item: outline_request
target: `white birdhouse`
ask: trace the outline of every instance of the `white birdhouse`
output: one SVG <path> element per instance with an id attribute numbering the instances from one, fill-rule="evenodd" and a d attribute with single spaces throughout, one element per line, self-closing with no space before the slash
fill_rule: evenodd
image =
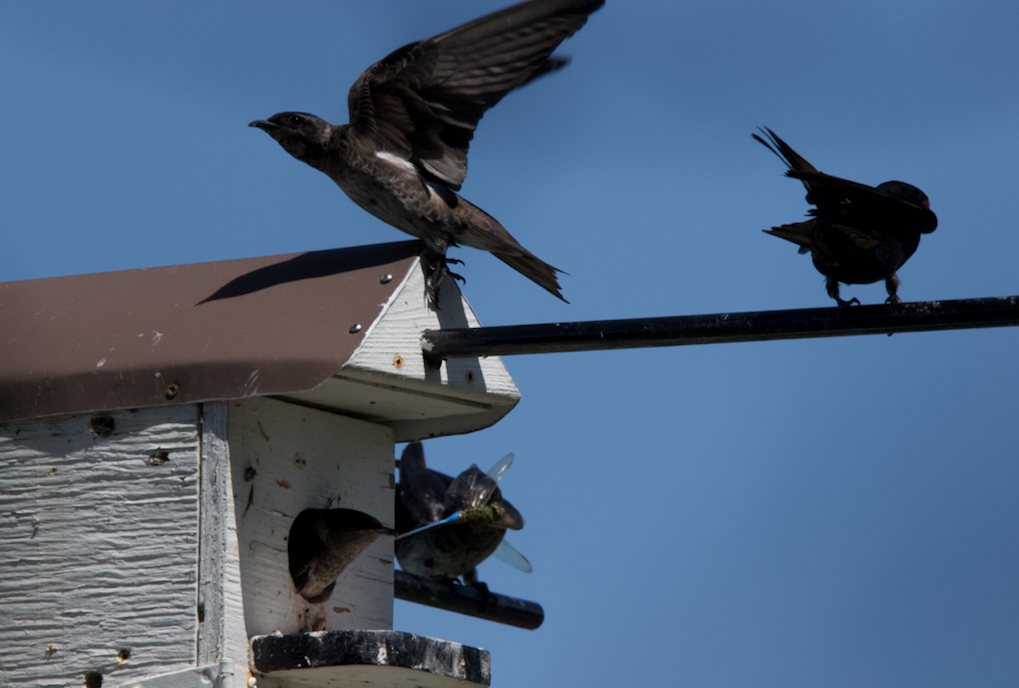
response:
<path id="1" fill-rule="evenodd" d="M 420 335 L 425 328 L 478 327 L 477 319 L 451 279 L 444 281 L 438 309 L 428 304 L 415 241 L 340 250 L 0 284 L 0 600 L 0 650 L 4 685 L 77 686 L 317 686 L 488 685 L 489 653 L 459 644 L 393 631 L 393 540 L 383 535 L 346 567 L 326 600 L 312 603 L 297 593 L 288 564 L 288 539 L 293 520 L 305 509 L 352 509 L 394 526 L 394 444 L 400 442 L 478 430 L 496 422 L 516 405 L 520 395 L 498 357 L 452 359 L 432 368 L 422 357 Z"/>

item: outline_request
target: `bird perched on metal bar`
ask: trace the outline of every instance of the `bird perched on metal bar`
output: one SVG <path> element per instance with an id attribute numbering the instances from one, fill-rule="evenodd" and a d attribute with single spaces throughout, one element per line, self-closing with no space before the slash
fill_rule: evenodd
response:
<path id="1" fill-rule="evenodd" d="M 501 494 L 497 484 L 514 460 L 510 453 L 485 474 L 474 464 L 455 479 L 427 467 L 421 442 L 413 442 L 405 448 L 400 461 L 400 476 L 396 504 L 396 523 L 399 534 L 396 541 L 396 556 L 403 570 L 415 575 L 431 578 L 455 579 L 461 576 L 467 584 L 477 584 L 476 567 L 493 553 L 511 565 L 527 573 L 532 568 L 525 558 L 503 539 L 507 529 L 522 529 L 524 518 Z"/>
<path id="2" fill-rule="evenodd" d="M 464 245 L 489 252 L 564 301 L 556 275 L 560 271 L 531 254 L 492 217 L 457 194 L 466 176 L 468 147 L 483 114 L 514 89 L 565 65 L 567 60 L 549 56 L 562 41 L 580 29 L 605 0 L 532 0 L 491 14 L 434 37 L 406 45 L 368 68 L 355 82 L 348 93 L 349 124 L 335 125 L 303 112 L 282 112 L 249 125 L 263 129 L 294 157 L 327 174 L 357 204 L 386 223 L 425 241 L 427 248 L 422 257 L 433 301 L 437 300 L 438 288 L 447 271 L 445 254 L 449 247 Z"/>
<path id="3" fill-rule="evenodd" d="M 395 531 L 382 525 L 377 519 L 365 513 L 349 509 L 338 508 L 334 509 L 306 509 L 295 518 L 289 533 L 288 542 L 289 569 L 297 592 L 311 603 L 320 603 L 329 599 L 339 576 L 361 553 L 383 535 L 395 535 Z"/>
<path id="4" fill-rule="evenodd" d="M 933 232 L 937 226 L 937 216 L 930 210 L 928 197 L 919 189 L 901 181 L 891 181 L 872 187 L 821 173 L 768 128 L 760 131 L 770 140 L 751 134 L 789 166 L 786 176 L 801 180 L 808 191 L 806 201 L 816 206 L 808 212 L 814 218 L 807 221 L 779 226 L 763 231 L 800 245 L 799 253 L 811 253 L 814 265 L 826 278 L 827 293 L 842 307 L 859 301 L 854 298 L 848 301 L 840 298 L 839 282 L 847 284 L 869 284 L 884 279 L 888 295 L 887 303 L 902 303 L 897 293 L 900 282 L 896 273 L 917 249 L 921 234 Z"/>

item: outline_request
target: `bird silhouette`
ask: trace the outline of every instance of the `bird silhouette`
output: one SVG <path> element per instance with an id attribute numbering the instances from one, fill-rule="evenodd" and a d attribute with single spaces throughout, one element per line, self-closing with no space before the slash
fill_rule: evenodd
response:
<path id="1" fill-rule="evenodd" d="M 355 82 L 348 93 L 349 124 L 335 125 L 305 112 L 284 112 L 248 124 L 265 130 L 292 156 L 327 174 L 358 206 L 391 225 L 426 242 L 422 260 L 433 302 L 448 271 L 446 250 L 461 244 L 487 251 L 564 301 L 556 275 L 561 271 L 542 261 L 522 246 L 498 221 L 457 194 L 466 176 L 468 147 L 482 115 L 511 91 L 565 65 L 567 60 L 550 56 L 555 47 L 585 24 L 589 15 L 602 6 L 605 0 L 534 0 L 498 11 L 429 39 L 404 45 L 367 69 Z"/>
<path id="2" fill-rule="evenodd" d="M 815 268 L 826 277 L 827 292 L 841 307 L 860 302 L 855 298 L 845 301 L 840 297 L 839 281 L 846 284 L 869 284 L 884 279 L 888 295 L 887 303 L 902 303 L 897 293 L 900 282 L 896 272 L 917 249 L 921 234 L 933 232 L 937 226 L 937 216 L 930 210 L 928 197 L 919 189 L 901 181 L 891 181 L 872 187 L 821 173 L 767 127 L 762 132 L 769 140 L 752 133 L 753 138 L 765 146 L 788 165 L 787 176 L 801 180 L 807 190 L 806 200 L 817 207 L 810 210 L 811 220 L 774 227 L 764 231 L 799 245 L 799 253 L 811 253 Z"/>

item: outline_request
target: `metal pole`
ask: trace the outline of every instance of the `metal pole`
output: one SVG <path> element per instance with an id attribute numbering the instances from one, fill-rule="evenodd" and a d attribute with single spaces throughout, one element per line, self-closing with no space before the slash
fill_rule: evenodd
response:
<path id="1" fill-rule="evenodd" d="M 394 594 L 396 598 L 488 620 L 531 630 L 538 628 L 544 622 L 543 608 L 537 603 L 490 592 L 483 588 L 429 580 L 398 570 L 394 570 Z"/>
<path id="2" fill-rule="evenodd" d="M 424 355 L 433 361 L 453 357 L 471 357 L 708 344 L 893 333 L 1010 326 L 1019 325 L 1019 296 L 881 305 L 669 317 L 439 330 L 425 330 L 421 337 Z"/>

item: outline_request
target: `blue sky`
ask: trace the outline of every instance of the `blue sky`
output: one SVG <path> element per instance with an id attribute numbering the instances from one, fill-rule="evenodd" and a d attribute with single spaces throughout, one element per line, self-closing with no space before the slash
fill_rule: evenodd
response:
<path id="1" fill-rule="evenodd" d="M 504 421 L 482 432 L 425 443 L 429 465 L 454 475 L 474 461 L 486 468 L 511 450 L 518 457 L 502 486 L 528 522 L 510 541 L 535 565 L 529 576 L 493 560 L 480 569 L 493 590 L 542 602 L 548 620 L 537 632 L 514 629 L 398 602 L 395 627 L 490 649 L 495 685 L 1012 686 L 1019 682 L 1019 359 L 1014 328 L 856 338 L 505 358 L 524 400 Z M 611 0 L 562 50 L 574 58 L 568 69 L 510 96 L 484 117 L 474 140 L 463 195 L 499 219 L 531 252 L 571 274 L 562 278 L 566 306 L 487 254 L 462 248 L 464 291 L 483 324 L 495 325 L 829 306 L 822 278 L 794 247 L 759 230 L 804 217 L 804 190 L 750 134 L 766 124 L 822 171 L 870 184 L 898 178 L 924 189 L 941 223 L 899 273 L 906 302 L 1019 294 L 1019 236 L 1013 212 L 1019 155 L 1017 2 L 735 2 Z M 390 0 L 384 3 L 0 4 L 0 208 L 0 281 L 208 261 L 403 240 L 405 235 L 362 212 L 324 176 L 294 160 L 248 122 L 284 110 L 302 110 L 345 123 L 347 88 L 364 68 L 406 42 L 425 38 L 504 6 L 493 0 Z M 884 301 L 883 284 L 842 288 L 868 305 Z"/>

